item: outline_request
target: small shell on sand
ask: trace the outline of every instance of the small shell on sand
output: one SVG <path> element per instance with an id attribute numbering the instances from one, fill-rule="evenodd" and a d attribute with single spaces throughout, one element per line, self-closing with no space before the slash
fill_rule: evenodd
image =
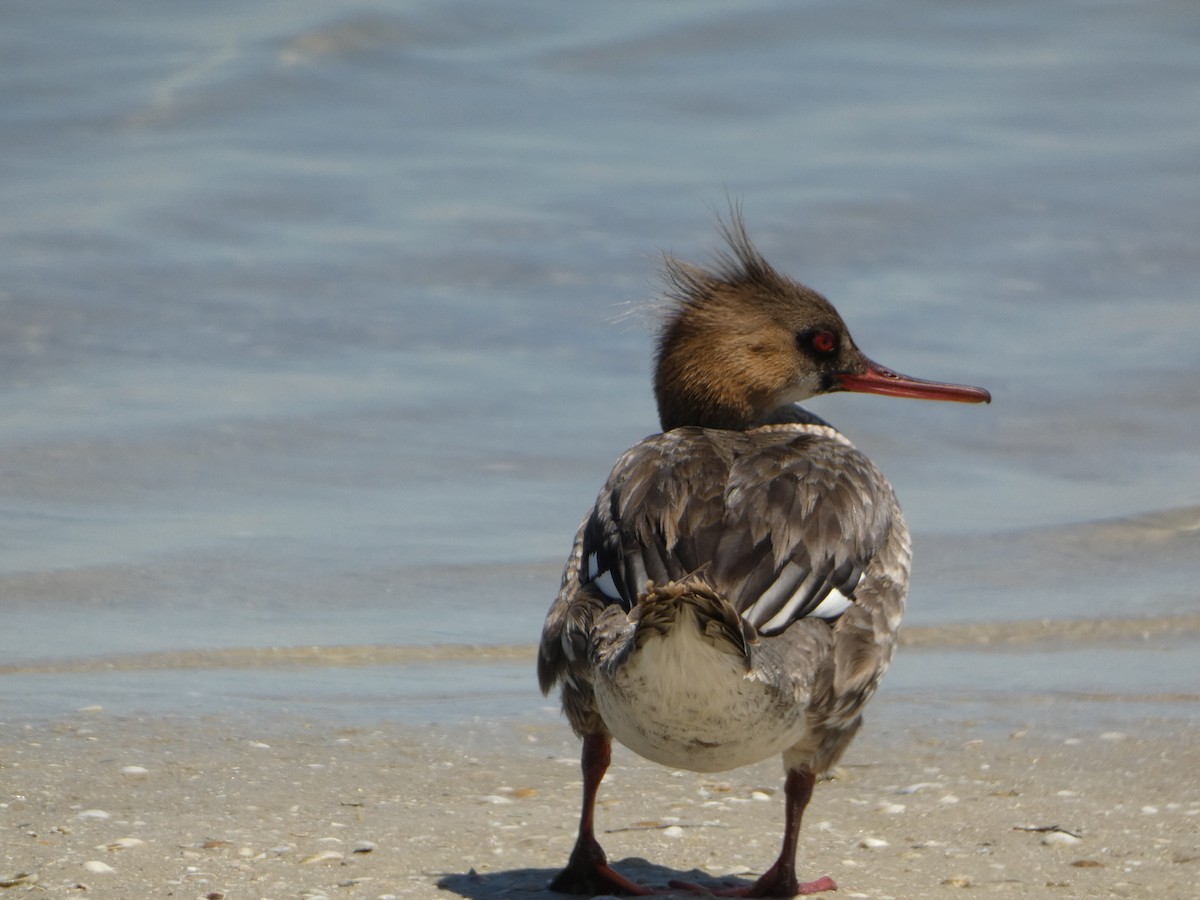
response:
<path id="1" fill-rule="evenodd" d="M 95 874 L 113 874 L 117 870 L 103 862 L 95 860 L 84 862 L 83 866 L 86 871 Z"/>
<path id="2" fill-rule="evenodd" d="M 940 783 L 932 782 L 919 782 L 901 788 L 896 791 L 897 794 L 906 795 L 916 793 L 924 789 L 941 787 Z"/>
<path id="3" fill-rule="evenodd" d="M 861 840 L 858 845 L 860 848 L 872 850 L 877 849 L 882 849 L 891 845 L 885 840 L 872 837 L 868 837 Z"/>
<path id="4" fill-rule="evenodd" d="M 306 857 L 300 860 L 301 865 L 312 864 L 340 862 L 344 859 L 344 854 L 338 851 L 332 850 L 324 850 Z"/>
<path id="5" fill-rule="evenodd" d="M 94 849 L 102 849 L 113 852 L 129 849 L 145 844 L 144 840 L 132 837 L 121 837 L 107 844 L 98 846 Z"/>

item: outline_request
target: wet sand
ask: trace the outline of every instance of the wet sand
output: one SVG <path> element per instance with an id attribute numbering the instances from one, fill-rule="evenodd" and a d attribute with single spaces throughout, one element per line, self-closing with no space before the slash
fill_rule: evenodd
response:
<path id="1" fill-rule="evenodd" d="M 283 714 L 135 719 L 92 708 L 52 722 L 8 724 L 1 730 L 0 881 L 4 895 L 221 898 L 552 897 L 543 887 L 571 849 L 578 806 L 577 744 L 556 716 L 421 728 L 386 724 L 340 728 L 324 719 Z M 832 781 L 819 785 L 801 837 L 801 877 L 833 876 L 840 896 L 876 900 L 987 895 L 1060 898 L 1133 897 L 1193 900 L 1200 877 L 1200 748 L 1195 701 L 1168 703 L 1168 698 L 1046 698 L 998 704 L 985 723 L 967 718 L 965 708 L 909 701 L 876 703 L 875 714 Z M 658 886 L 677 878 L 744 883 L 772 862 L 783 830 L 779 764 L 774 761 L 716 776 L 665 770 L 618 748 L 602 793 L 597 825 L 611 860 L 632 878 Z"/>

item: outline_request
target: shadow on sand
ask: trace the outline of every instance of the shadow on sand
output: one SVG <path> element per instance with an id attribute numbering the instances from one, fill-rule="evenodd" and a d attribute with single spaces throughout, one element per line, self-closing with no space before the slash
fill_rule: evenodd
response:
<path id="1" fill-rule="evenodd" d="M 549 891 L 546 887 L 559 870 L 549 868 L 527 868 L 485 873 L 468 872 L 444 875 L 438 882 L 438 887 L 471 900 L 500 900 L 504 898 L 561 898 L 565 895 Z M 716 880 L 700 870 L 680 871 L 657 865 L 635 856 L 612 863 L 615 869 L 635 882 L 664 891 L 663 897 L 671 896 L 666 887 L 672 881 L 688 882 L 713 889 L 748 886 L 752 881 L 735 878 Z M 679 892 L 679 897 L 697 898 L 697 893 Z"/>

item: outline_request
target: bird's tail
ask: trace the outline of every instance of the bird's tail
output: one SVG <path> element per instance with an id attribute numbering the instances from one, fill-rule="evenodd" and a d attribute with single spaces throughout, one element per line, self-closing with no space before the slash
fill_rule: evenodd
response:
<path id="1" fill-rule="evenodd" d="M 688 627 L 693 621 L 703 637 L 719 650 L 749 660 L 752 646 L 758 642 L 758 631 L 739 614 L 732 604 L 718 593 L 705 577 L 702 569 L 677 580 L 660 584 L 648 583 L 645 591 L 639 595 L 637 604 L 629 616 L 635 627 L 634 643 L 639 648 L 650 638 L 664 636 L 675 627 Z"/>

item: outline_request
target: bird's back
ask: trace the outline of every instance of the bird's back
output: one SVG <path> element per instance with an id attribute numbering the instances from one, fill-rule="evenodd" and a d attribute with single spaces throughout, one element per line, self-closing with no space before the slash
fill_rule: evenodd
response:
<path id="1" fill-rule="evenodd" d="M 697 577 L 726 605 L 723 614 L 712 618 L 714 629 L 727 629 L 730 612 L 739 618 L 746 633 L 745 674 L 789 694 L 816 715 L 824 707 L 838 720 L 854 714 L 872 691 L 889 660 L 904 601 L 909 559 L 908 535 L 890 486 L 870 461 L 829 425 L 802 423 L 763 426 L 743 432 L 686 427 L 646 438 L 621 456 L 578 533 L 558 597 L 548 616 L 538 663 L 544 689 L 565 678 L 564 705 L 578 731 L 574 707 L 594 712 L 590 697 L 598 659 L 610 663 L 634 646 L 643 604 L 656 588 Z"/>

